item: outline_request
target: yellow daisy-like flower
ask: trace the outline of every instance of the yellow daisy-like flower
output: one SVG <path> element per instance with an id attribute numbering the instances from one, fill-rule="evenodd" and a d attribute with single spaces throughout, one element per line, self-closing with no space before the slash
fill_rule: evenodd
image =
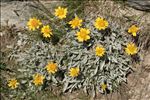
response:
<path id="1" fill-rule="evenodd" d="M 136 45 L 134 43 L 130 42 L 129 44 L 128 42 L 126 49 L 125 47 L 125 52 L 129 55 L 133 55 L 137 53 L 137 49 L 138 50 Z"/>
<path id="2" fill-rule="evenodd" d="M 56 16 L 60 19 L 66 18 L 67 12 L 67 8 L 57 7 L 59 8 L 55 9 L 55 16 Z"/>
<path id="3" fill-rule="evenodd" d="M 43 33 L 43 37 L 47 37 L 45 38 L 50 37 L 51 37 L 52 33 L 52 31 L 49 25 L 45 25 L 47 26 L 43 26 L 41 30 L 41 33 Z"/>
<path id="4" fill-rule="evenodd" d="M 96 55 L 102 57 L 103 56 L 105 52 L 105 48 L 104 48 L 101 46 L 97 46 L 95 50 Z"/>
<path id="5" fill-rule="evenodd" d="M 27 25 L 29 29 L 29 30 L 33 30 L 34 32 L 34 30 L 39 28 L 40 26 L 41 25 L 42 25 L 41 21 L 35 18 L 30 18 L 28 22 L 27 21 Z"/>
<path id="6" fill-rule="evenodd" d="M 128 33 L 130 33 L 134 36 L 136 36 L 136 34 L 139 29 L 140 28 L 134 25 L 133 25 L 128 29 Z"/>
<path id="7" fill-rule="evenodd" d="M 105 19 L 98 17 L 95 21 L 94 26 L 99 30 L 104 30 L 108 27 L 108 23 Z"/>
<path id="8" fill-rule="evenodd" d="M 101 89 L 104 91 L 106 91 L 107 85 L 103 83 L 102 85 L 101 83 Z"/>
<path id="9" fill-rule="evenodd" d="M 76 27 L 80 27 L 82 24 L 82 19 L 80 19 L 76 16 L 76 17 L 68 23 L 72 25 L 71 26 L 74 30 Z"/>
<path id="10" fill-rule="evenodd" d="M 70 68 L 70 69 L 69 73 L 71 77 L 77 77 L 79 74 L 79 70 L 80 72 L 79 67 L 73 67 L 75 68 Z"/>
<path id="11" fill-rule="evenodd" d="M 53 74 L 57 72 L 58 68 L 56 63 L 50 62 L 49 62 L 46 67 L 46 69 L 48 72 L 49 73 L 53 73 Z"/>
<path id="12" fill-rule="evenodd" d="M 81 42 L 89 40 L 90 38 L 89 33 L 90 35 L 90 30 L 85 28 L 81 28 L 79 32 L 76 33 L 77 38 L 79 42 Z"/>
<path id="13" fill-rule="evenodd" d="M 37 73 L 33 75 L 33 82 L 35 85 L 39 85 L 43 84 L 43 81 L 45 77 L 42 75 L 38 73 Z"/>
<path id="14" fill-rule="evenodd" d="M 12 89 L 13 89 L 17 88 L 19 84 L 17 80 L 15 79 L 11 79 L 10 81 L 9 79 L 8 86 Z"/>

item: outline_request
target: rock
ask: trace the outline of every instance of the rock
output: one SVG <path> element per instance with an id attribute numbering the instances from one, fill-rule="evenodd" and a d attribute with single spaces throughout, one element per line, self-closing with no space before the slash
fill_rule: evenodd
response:
<path id="1" fill-rule="evenodd" d="M 145 56 L 144 61 L 144 65 L 146 66 L 150 66 L 150 54 L 149 54 Z"/>
<path id="2" fill-rule="evenodd" d="M 28 0 L 1 0 L 1 2 L 6 2 L 17 1 L 30 1 Z"/>
<path id="3" fill-rule="evenodd" d="M 0 22 L 1 20 L 1 25 L 4 26 L 8 24 L 9 25 L 16 25 L 18 27 L 25 27 L 26 23 L 26 21 L 31 14 L 29 11 L 29 7 L 27 6 L 29 2 L 11 1 L 13 2 L 1 2 L 1 18 Z"/>
<path id="4" fill-rule="evenodd" d="M 146 54 L 144 58 L 143 65 L 144 69 L 146 69 L 146 71 L 150 72 L 150 52 L 148 52 L 147 55 Z"/>
<path id="5" fill-rule="evenodd" d="M 36 15 L 37 13 L 39 13 L 43 14 L 43 12 L 40 12 L 40 10 L 36 8 L 40 8 L 40 6 L 38 6 L 33 2 L 30 0 L 31 1 L 27 0 L 22 0 L 18 1 L 20 0 L 16 1 L 12 0 L 12 1 L 10 0 L 12 2 L 8 2 L 6 1 L 10 1 L 8 0 L 1 2 L 1 20 L 0 18 L 1 24 L 2 26 L 6 26 L 7 24 L 10 25 L 16 25 L 16 27 L 20 27 L 22 28 L 26 27 L 26 24 L 30 17 L 34 15 L 35 17 L 35 15 L 38 17 L 40 17 Z M 50 8 L 57 4 L 60 4 L 61 2 L 60 3 L 57 1 L 52 1 L 54 2 L 48 1 L 44 1 L 44 0 L 40 2 L 48 9 L 48 11 L 52 12 L 54 11 Z"/>
<path id="6" fill-rule="evenodd" d="M 143 11 L 150 12 L 150 0 L 127 0 L 127 4 L 135 9 Z"/>

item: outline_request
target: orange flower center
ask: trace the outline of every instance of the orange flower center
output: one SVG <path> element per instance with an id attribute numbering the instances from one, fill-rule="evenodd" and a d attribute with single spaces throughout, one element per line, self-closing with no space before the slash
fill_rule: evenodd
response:
<path id="1" fill-rule="evenodd" d="M 101 20 L 101 21 L 98 22 L 98 25 L 102 27 L 106 26 L 105 25 L 105 22 Z"/>
<path id="2" fill-rule="evenodd" d="M 58 12 L 59 15 L 64 15 L 64 10 L 62 9 L 61 8 Z"/>
<path id="3" fill-rule="evenodd" d="M 86 33 L 80 33 L 81 38 L 85 38 L 86 37 Z"/>
<path id="4" fill-rule="evenodd" d="M 134 50 L 136 49 L 132 46 L 129 46 L 129 50 L 132 52 L 136 51 Z"/>
<path id="5" fill-rule="evenodd" d="M 50 33 L 50 31 L 47 27 L 44 31 L 46 33 Z"/>
<path id="6" fill-rule="evenodd" d="M 38 22 L 34 20 L 32 20 L 31 23 L 31 25 L 35 27 L 38 26 Z"/>

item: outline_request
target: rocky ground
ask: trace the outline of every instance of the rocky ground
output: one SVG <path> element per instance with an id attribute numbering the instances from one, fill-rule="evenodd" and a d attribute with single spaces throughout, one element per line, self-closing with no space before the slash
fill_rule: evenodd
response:
<path id="1" fill-rule="evenodd" d="M 107 100 L 105 99 L 114 100 L 150 100 L 150 49 L 148 44 L 148 48 L 145 50 L 147 51 L 143 50 L 140 52 L 142 53 L 141 57 L 142 57 L 140 62 L 138 62 L 134 63 L 133 72 L 128 77 L 128 84 L 121 86 L 119 91 L 107 96 L 97 95 L 96 100 Z M 89 18 L 94 18 L 94 15 L 108 16 L 112 16 L 112 18 L 108 20 L 114 20 L 118 23 L 123 24 L 121 25 L 127 28 L 129 24 L 126 23 L 127 20 L 131 20 L 131 22 L 137 21 L 136 22 L 141 26 L 144 33 L 146 33 L 150 34 L 149 32 L 150 32 L 148 27 L 150 27 L 150 15 L 148 6 L 147 2 L 145 8 L 141 9 L 139 6 L 135 6 L 134 5 L 134 3 L 133 3 L 129 5 L 135 7 L 132 8 L 120 3 L 115 3 L 111 1 L 106 1 L 108 2 L 99 2 L 100 6 L 95 6 L 95 3 L 90 3 L 86 5 L 85 6 L 85 12 L 87 12 Z M 9 26 L 14 25 L 18 27 L 16 28 L 26 28 L 26 22 L 31 15 L 31 7 L 29 6 L 31 2 L 22 1 L 24 2 L 22 2 L 15 1 L 11 2 L 1 2 L 1 26 L 5 26 L 7 25 Z M 77 91 L 71 94 L 70 93 L 66 94 L 60 98 L 65 99 L 67 96 L 68 100 L 91 100 L 90 96 L 87 96 L 82 93 Z M 0 32 L 1 38 L 5 32 L 1 30 Z M 42 2 L 46 5 L 47 5 L 52 2 L 44 2 Z M 144 12 L 143 9 L 147 9 Z M 106 11 L 110 11 L 109 13 Z M 133 9 L 133 8 L 136 8 L 137 9 Z M 148 42 L 149 38 L 146 43 Z M 55 2 L 53 2 L 53 3 L 57 3 Z"/>

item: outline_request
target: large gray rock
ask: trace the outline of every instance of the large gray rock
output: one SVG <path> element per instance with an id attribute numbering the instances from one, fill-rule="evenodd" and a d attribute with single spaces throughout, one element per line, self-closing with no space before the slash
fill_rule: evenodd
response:
<path id="1" fill-rule="evenodd" d="M 127 0 L 127 4 L 135 9 L 143 11 L 150 12 L 150 0 Z"/>
<path id="2" fill-rule="evenodd" d="M 11 2 L 1 2 L 1 15 L 0 22 L 1 20 L 1 25 L 4 26 L 7 24 L 12 25 L 14 24 L 15 25 L 18 27 L 24 27 L 26 26 L 26 22 L 31 15 L 30 10 L 28 4 L 29 2 L 13 1 Z"/>
<path id="3" fill-rule="evenodd" d="M 1 2 L 6 2 L 17 1 L 30 1 L 28 0 L 1 0 Z"/>

